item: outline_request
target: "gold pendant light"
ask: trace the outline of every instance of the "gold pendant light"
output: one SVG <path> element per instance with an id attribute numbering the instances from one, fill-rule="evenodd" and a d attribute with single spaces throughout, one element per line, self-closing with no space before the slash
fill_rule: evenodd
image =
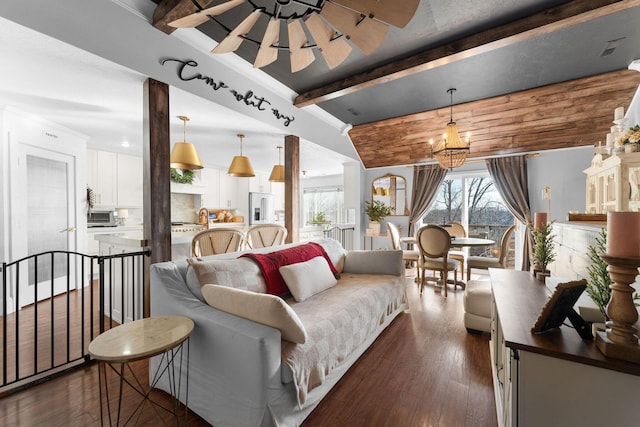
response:
<path id="1" fill-rule="evenodd" d="M 170 167 L 185 170 L 203 169 L 203 164 L 193 144 L 186 142 L 186 123 L 190 119 L 185 116 L 179 116 L 177 117 L 184 122 L 184 135 L 183 142 L 179 142 L 175 143 L 170 156 Z"/>
<path id="2" fill-rule="evenodd" d="M 255 174 L 248 157 L 242 155 L 242 143 L 245 136 L 244 134 L 239 134 L 237 135 L 240 139 L 240 155 L 234 157 L 230 166 L 228 170 L 228 175 L 236 177 L 254 177 Z"/>
<path id="3" fill-rule="evenodd" d="M 431 148 L 433 157 L 437 160 L 441 167 L 445 169 L 451 169 L 462 166 L 466 160 L 468 154 L 470 150 L 470 134 L 468 131 L 466 137 L 466 142 L 461 141 L 456 124 L 453 120 L 452 116 L 453 94 L 456 90 L 454 87 L 446 91 L 451 95 L 450 114 L 450 122 L 448 123 L 442 138 L 435 148 L 433 146 L 433 140 L 430 140 Z"/>
<path id="4" fill-rule="evenodd" d="M 284 182 L 285 180 L 284 167 L 281 163 L 281 154 L 282 146 L 277 146 L 278 152 L 278 164 L 274 166 L 270 175 L 269 181 L 274 182 Z"/>

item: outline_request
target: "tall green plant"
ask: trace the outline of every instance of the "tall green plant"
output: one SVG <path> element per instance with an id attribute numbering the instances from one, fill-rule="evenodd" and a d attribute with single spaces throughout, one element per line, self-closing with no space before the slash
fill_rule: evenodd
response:
<path id="1" fill-rule="evenodd" d="M 553 221 L 552 221 L 537 229 L 533 229 L 534 241 L 534 248 L 533 257 L 534 263 L 540 267 L 542 271 L 545 271 L 548 264 L 555 260 L 555 254 L 553 244 L 553 240 L 556 236 L 552 234 L 552 227 Z"/>
<path id="2" fill-rule="evenodd" d="M 599 236 L 595 236 L 595 245 L 589 245 L 587 254 L 591 264 L 587 269 L 589 277 L 587 285 L 586 291 L 603 315 L 607 318 L 606 307 L 610 299 L 611 293 L 610 285 L 613 283 L 607 270 L 607 263 L 599 255 L 606 253 L 606 246 L 607 236 L 606 229 L 602 228 Z"/>

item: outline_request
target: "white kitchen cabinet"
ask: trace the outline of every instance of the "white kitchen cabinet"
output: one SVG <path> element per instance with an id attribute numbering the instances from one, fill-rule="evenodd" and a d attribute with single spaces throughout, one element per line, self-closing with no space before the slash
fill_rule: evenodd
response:
<path id="1" fill-rule="evenodd" d="M 205 168 L 201 170 L 201 180 L 204 191 L 201 201 L 201 206 L 214 208 L 221 207 L 220 198 L 220 176 L 223 172 L 216 169 Z"/>
<path id="2" fill-rule="evenodd" d="M 130 208 L 142 207 L 143 203 L 143 163 L 141 157 L 122 154 L 117 154 L 117 207 Z"/>
<path id="3" fill-rule="evenodd" d="M 111 208 L 119 207 L 128 208 L 138 208 L 143 206 L 143 163 L 141 157 L 97 150 L 87 149 L 87 183 L 94 192 L 96 206 Z"/>
<path id="4" fill-rule="evenodd" d="M 224 209 L 239 208 L 239 181 L 246 179 L 246 178 L 231 177 L 226 172 L 220 172 L 220 193 L 219 208 Z M 247 199 L 247 205 L 248 203 L 248 193 L 244 192 Z M 242 213 L 247 214 L 246 210 Z"/>
<path id="5" fill-rule="evenodd" d="M 271 193 L 271 183 L 268 179 L 269 175 L 265 174 L 257 173 L 255 177 L 248 178 L 249 189 L 248 191 L 252 192 L 256 192 Z"/>
<path id="6" fill-rule="evenodd" d="M 115 207 L 117 203 L 117 154 L 103 151 L 87 149 L 87 182 L 89 186 L 93 191 L 95 195 L 95 205 L 100 206 Z"/>

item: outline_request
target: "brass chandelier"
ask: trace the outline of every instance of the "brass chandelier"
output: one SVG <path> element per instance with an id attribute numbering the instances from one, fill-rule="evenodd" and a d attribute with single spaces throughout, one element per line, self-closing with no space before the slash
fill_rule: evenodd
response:
<path id="1" fill-rule="evenodd" d="M 451 97 L 450 110 L 450 120 L 441 139 L 434 148 L 433 138 L 430 141 L 432 155 L 438 162 L 443 169 L 452 169 L 462 166 L 465 162 L 470 149 L 470 131 L 466 135 L 466 141 L 463 142 L 459 135 L 457 126 L 452 117 L 453 94 L 456 90 L 454 87 L 447 90 Z"/>

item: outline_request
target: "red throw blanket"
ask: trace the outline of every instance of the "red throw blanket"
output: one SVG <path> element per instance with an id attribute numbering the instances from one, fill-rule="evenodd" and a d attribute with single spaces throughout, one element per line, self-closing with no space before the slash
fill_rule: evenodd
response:
<path id="1" fill-rule="evenodd" d="M 321 255 L 326 259 L 333 274 L 337 276 L 338 273 L 326 252 L 322 246 L 314 242 L 310 242 L 305 244 L 265 254 L 249 253 L 240 256 L 253 259 L 258 265 L 263 275 L 266 285 L 266 293 L 281 296 L 289 292 L 285 282 L 278 269 L 282 266 L 307 261 Z"/>

